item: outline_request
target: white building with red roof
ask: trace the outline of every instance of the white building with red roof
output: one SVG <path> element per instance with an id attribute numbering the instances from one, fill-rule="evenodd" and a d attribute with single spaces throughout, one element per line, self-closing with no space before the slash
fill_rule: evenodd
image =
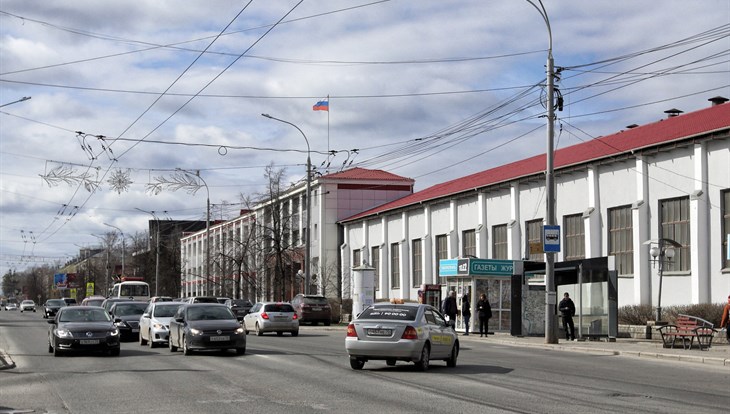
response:
<path id="1" fill-rule="evenodd" d="M 662 304 L 669 305 L 724 302 L 730 292 L 730 260 L 727 243 L 730 231 L 730 104 L 718 96 L 710 107 L 686 114 L 670 113 L 670 117 L 642 126 L 632 126 L 614 134 L 557 150 L 555 154 L 556 213 L 562 236 L 562 250 L 556 257 L 556 261 L 613 256 L 618 274 L 618 306 L 638 304 L 657 305 L 660 277 L 650 251 L 652 240 L 671 239 L 680 244 L 663 270 Z M 399 299 L 416 301 L 423 284 L 445 284 L 438 276 L 439 259 L 468 258 L 544 261 L 541 236 L 545 213 L 545 158 L 543 154 L 436 185 L 340 220 L 345 232 L 341 248 L 343 297 L 352 297 L 350 269 L 365 261 L 376 269 L 376 300 Z M 506 309 L 500 302 L 510 300 L 504 289 L 498 289 L 491 306 Z M 474 289 L 474 286 L 452 286 L 461 289 Z"/>

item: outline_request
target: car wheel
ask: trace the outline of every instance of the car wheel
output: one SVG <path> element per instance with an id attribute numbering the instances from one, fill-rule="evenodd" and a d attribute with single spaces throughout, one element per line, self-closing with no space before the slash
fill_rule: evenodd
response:
<path id="1" fill-rule="evenodd" d="M 395 366 L 396 364 L 396 360 L 394 359 L 387 359 L 386 361 L 386 365 L 391 366 Z"/>
<path id="2" fill-rule="evenodd" d="M 54 357 L 58 357 L 62 355 L 62 351 L 57 347 L 59 346 L 54 346 L 53 349 L 53 353 Z"/>
<path id="3" fill-rule="evenodd" d="M 236 349 L 236 353 L 237 355 L 241 355 L 245 354 L 246 350 L 246 348 L 244 347 L 242 348 L 238 348 Z"/>
<path id="4" fill-rule="evenodd" d="M 188 356 L 192 355 L 192 351 L 189 347 L 185 336 L 182 337 L 182 342 L 183 354 L 187 356 Z"/>
<path id="5" fill-rule="evenodd" d="M 171 352 L 176 352 L 178 348 L 174 345 L 173 346 L 173 341 L 171 335 L 168 342 L 169 346 L 170 353 Z"/>
<path id="6" fill-rule="evenodd" d="M 150 330 L 148 333 L 148 343 L 150 348 L 155 348 L 157 345 L 153 340 L 152 332 Z"/>
<path id="7" fill-rule="evenodd" d="M 447 360 L 447 366 L 450 367 L 456 367 L 458 355 L 459 353 L 459 348 L 458 344 L 455 343 L 452 349 L 450 356 Z"/>
<path id="8" fill-rule="evenodd" d="M 429 367 L 430 351 L 430 345 L 426 344 L 423 349 L 421 353 L 421 358 L 420 360 L 416 362 L 416 365 L 419 370 L 423 372 L 427 371 Z"/>
<path id="9" fill-rule="evenodd" d="M 296 331 L 292 331 L 291 334 L 293 336 L 298 336 L 299 332 L 297 329 Z"/>
<path id="10" fill-rule="evenodd" d="M 325 326 L 329 326 L 331 325 L 331 321 L 327 320 L 329 321 L 325 321 L 324 324 Z"/>
<path id="11" fill-rule="evenodd" d="M 283 336 L 283 331 L 278 331 L 276 332 L 277 336 Z"/>
<path id="12" fill-rule="evenodd" d="M 256 323 L 255 327 L 255 331 L 257 336 L 263 336 L 263 331 L 261 331 L 261 330 L 258 323 Z"/>
<path id="13" fill-rule="evenodd" d="M 53 353 L 54 349 L 49 340 L 48 347 L 48 353 Z"/>
<path id="14" fill-rule="evenodd" d="M 350 357 L 350 364 L 352 369 L 357 370 L 362 370 L 364 366 L 364 361 L 363 361 L 359 359 Z"/>
<path id="15" fill-rule="evenodd" d="M 145 346 L 147 344 L 147 340 L 144 339 L 141 330 L 138 336 L 139 336 L 139 345 L 141 346 Z"/>

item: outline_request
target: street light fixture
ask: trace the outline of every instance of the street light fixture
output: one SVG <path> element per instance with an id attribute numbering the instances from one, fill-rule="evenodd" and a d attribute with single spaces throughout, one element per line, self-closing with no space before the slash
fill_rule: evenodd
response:
<path id="1" fill-rule="evenodd" d="M 122 268 L 121 270 L 122 278 L 125 274 L 125 257 L 126 253 L 125 236 L 122 230 L 119 228 L 115 226 L 106 223 L 102 223 L 105 225 L 113 228 L 120 232 L 122 240 Z"/>
<path id="2" fill-rule="evenodd" d="M 306 199 L 307 207 L 305 231 L 305 257 L 304 261 L 305 277 L 305 294 L 309 294 L 311 281 L 310 246 L 311 206 L 311 149 L 307 138 L 303 131 L 296 125 L 292 123 L 272 116 L 268 114 L 260 114 L 264 117 L 284 123 L 292 126 L 300 132 L 304 138 L 307 146 L 306 186 Z"/>
<path id="3" fill-rule="evenodd" d="M 676 253 L 675 248 L 678 249 L 682 247 L 681 244 L 671 239 L 663 238 L 656 240 L 650 240 L 643 243 L 652 245 L 650 249 L 650 253 L 653 263 L 658 263 L 659 282 L 658 293 L 658 297 L 656 311 L 656 318 L 655 322 L 661 322 L 662 318 L 662 309 L 661 305 L 662 289 L 663 276 L 665 265 L 672 260 Z"/>

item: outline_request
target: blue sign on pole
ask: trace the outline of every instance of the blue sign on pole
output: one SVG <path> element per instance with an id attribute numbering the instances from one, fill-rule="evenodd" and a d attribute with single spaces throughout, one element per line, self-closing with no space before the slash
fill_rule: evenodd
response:
<path id="1" fill-rule="evenodd" d="M 560 233 L 560 226 L 556 225 L 545 225 L 543 228 L 543 251 L 547 253 L 557 253 L 561 251 L 560 240 L 561 240 Z"/>

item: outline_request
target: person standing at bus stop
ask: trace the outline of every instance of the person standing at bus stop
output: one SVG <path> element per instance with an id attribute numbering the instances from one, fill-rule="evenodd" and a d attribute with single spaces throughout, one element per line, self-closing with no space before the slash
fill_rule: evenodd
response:
<path id="1" fill-rule="evenodd" d="M 488 336 L 488 328 L 489 320 L 492 315 L 491 307 L 485 293 L 480 294 L 480 299 L 477 303 L 476 307 L 478 315 L 480 337 Z"/>
<path id="2" fill-rule="evenodd" d="M 465 329 L 465 333 L 464 335 L 468 336 L 469 334 L 470 328 L 471 308 L 469 296 L 469 291 L 463 295 L 462 300 L 462 316 L 464 324 Z"/>
<path id="3" fill-rule="evenodd" d="M 444 315 L 449 317 L 449 323 L 453 329 L 455 329 L 456 317 L 458 309 L 456 298 L 456 292 L 452 290 L 449 293 L 448 297 L 444 300 L 442 308 L 442 312 Z"/>
<path id="4" fill-rule="evenodd" d="M 568 292 L 564 292 L 564 298 L 559 304 L 559 309 L 562 314 L 563 322 L 563 327 L 565 331 L 566 335 L 566 340 L 575 340 L 574 327 L 574 323 L 572 318 L 575 314 L 575 306 L 573 302 L 570 298 Z"/>

